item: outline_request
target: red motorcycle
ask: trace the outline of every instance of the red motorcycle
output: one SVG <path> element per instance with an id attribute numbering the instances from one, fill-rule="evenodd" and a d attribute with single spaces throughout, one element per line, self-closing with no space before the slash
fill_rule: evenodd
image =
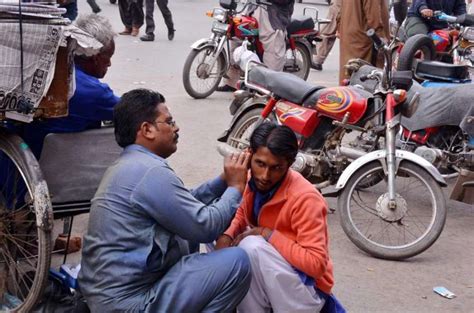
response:
<path id="1" fill-rule="evenodd" d="M 251 61 L 247 65 L 245 79 L 230 108 L 233 119 L 230 126 L 218 140 L 225 143 L 218 146 L 221 154 L 248 147 L 250 135 L 255 127 L 264 122 L 288 125 L 298 136 L 300 149 L 292 168 L 299 172 L 319 189 L 334 185 L 337 192 L 325 193 L 324 196 L 339 196 L 338 205 L 343 228 L 348 236 L 359 248 L 376 257 L 396 260 L 411 257 L 425 250 L 435 242 L 442 230 L 446 216 L 446 207 L 441 187 L 446 183 L 435 167 L 422 157 L 410 152 L 396 149 L 396 135 L 400 127 L 401 116 L 410 117 L 417 109 L 417 96 L 411 101 L 406 101 L 406 91 L 411 87 L 412 77 L 410 72 L 391 73 L 391 47 L 383 44 L 372 29 L 368 34 L 385 57 L 384 71 L 368 75 L 362 79 L 379 81 L 377 92 L 367 94 L 365 90 L 352 86 L 344 86 L 329 88 L 314 86 L 292 75 L 272 71 Z M 351 131 L 368 132 L 369 129 L 385 139 L 366 150 L 347 147 L 342 144 L 343 135 Z"/>
<path id="2" fill-rule="evenodd" d="M 186 92 L 192 97 L 197 99 L 206 98 L 216 90 L 222 78 L 227 72 L 231 65 L 231 52 L 230 41 L 247 41 L 251 44 L 249 50 L 256 53 L 261 61 L 264 52 L 262 45 L 258 38 L 258 22 L 253 16 L 242 14 L 251 6 L 268 6 L 272 3 L 258 0 L 250 0 L 246 2 L 241 10 L 237 11 L 237 2 L 233 0 L 220 0 L 220 8 L 216 8 L 206 14 L 214 19 L 211 37 L 198 40 L 191 47 L 192 49 L 186 60 L 183 70 L 183 82 Z M 300 18 L 293 18 L 287 28 L 287 42 L 286 61 L 284 70 L 306 80 L 310 72 L 312 51 L 310 42 L 317 39 L 318 33 L 315 29 L 314 21 L 310 16 Z"/>

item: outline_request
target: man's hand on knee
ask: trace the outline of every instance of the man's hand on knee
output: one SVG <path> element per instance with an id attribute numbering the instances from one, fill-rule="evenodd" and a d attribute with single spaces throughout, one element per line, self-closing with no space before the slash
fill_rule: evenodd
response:
<path id="1" fill-rule="evenodd" d="M 224 234 L 217 239 L 215 249 L 217 250 L 225 248 L 230 247 L 234 239 L 229 236 Z"/>
<path id="2" fill-rule="evenodd" d="M 261 236 L 266 240 L 268 241 L 272 233 L 272 230 L 268 228 L 264 227 L 254 227 L 240 234 L 233 240 L 232 245 L 233 246 L 238 246 L 239 244 L 245 237 L 250 236 L 256 236 L 260 235 Z"/>

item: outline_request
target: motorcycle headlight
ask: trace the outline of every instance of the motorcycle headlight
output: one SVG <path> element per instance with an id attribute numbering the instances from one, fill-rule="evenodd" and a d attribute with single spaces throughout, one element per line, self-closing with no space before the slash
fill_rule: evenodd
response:
<path id="1" fill-rule="evenodd" d="M 226 21 L 226 11 L 224 9 L 220 8 L 214 8 L 212 14 L 213 18 L 217 20 L 217 21 L 224 22 Z"/>

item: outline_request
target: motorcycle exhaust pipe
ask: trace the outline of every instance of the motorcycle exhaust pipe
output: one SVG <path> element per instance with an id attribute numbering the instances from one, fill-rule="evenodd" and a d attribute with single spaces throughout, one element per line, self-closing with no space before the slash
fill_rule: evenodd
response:
<path id="1" fill-rule="evenodd" d="M 351 159 L 356 159 L 366 154 L 366 152 L 359 150 L 351 148 L 345 146 L 341 146 L 337 150 L 333 152 L 334 154 L 338 153 Z M 217 148 L 219 154 L 225 157 L 226 156 L 232 153 L 239 153 L 240 151 L 239 149 L 232 147 L 229 145 L 225 143 L 218 143 Z M 299 152 L 296 158 L 297 160 L 301 159 L 305 160 L 304 154 Z M 294 167 L 298 168 L 300 167 L 296 166 Z M 305 163 L 307 162 L 302 162 Z"/>
<path id="2" fill-rule="evenodd" d="M 359 150 L 344 146 L 341 146 L 337 148 L 335 153 L 338 154 L 348 157 L 350 159 L 354 160 L 366 154 L 366 152 L 364 151 Z"/>

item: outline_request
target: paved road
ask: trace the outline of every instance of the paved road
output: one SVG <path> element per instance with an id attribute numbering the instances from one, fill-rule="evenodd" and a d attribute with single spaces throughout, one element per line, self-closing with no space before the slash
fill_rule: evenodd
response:
<path id="1" fill-rule="evenodd" d="M 361 252 L 350 242 L 341 229 L 337 212 L 329 216 L 331 254 L 334 262 L 336 283 L 334 292 L 350 312 L 474 312 L 474 208 L 450 202 L 447 224 L 439 240 L 426 252 L 405 262 L 393 262 L 374 259 Z M 209 36 L 211 21 L 204 12 L 218 5 L 218 1 L 202 0 L 170 0 L 170 7 L 174 15 L 177 30 L 175 40 L 168 42 L 164 24 L 157 8 L 155 12 L 157 26 L 156 41 L 151 43 L 140 42 L 137 38 L 119 36 L 112 66 L 105 80 L 119 94 L 138 87 L 155 89 L 163 93 L 172 112 L 181 129 L 178 152 L 170 158 L 170 163 L 187 185 L 192 186 L 219 173 L 223 159 L 215 152 L 216 138 L 229 122 L 228 105 L 232 95 L 216 93 L 207 99 L 198 101 L 187 96 L 182 85 L 181 71 L 191 43 L 200 38 Z M 335 85 L 337 80 L 338 60 L 338 46 L 336 46 L 322 72 L 312 72 L 308 81 L 323 85 Z M 108 0 L 98 0 L 103 10 L 102 14 L 110 19 L 116 31 L 122 30 L 117 6 L 109 4 Z M 304 6 L 312 6 L 320 10 L 321 16 L 325 16 L 328 7 L 320 0 L 296 5 L 296 12 L 301 13 Z M 458 296 L 450 301 L 435 294 L 432 290 L 433 286 L 445 286 Z M 78 219 L 75 231 L 82 232 L 86 226 L 87 215 Z M 91 11 L 84 0 L 80 2 L 80 12 Z M 335 207 L 335 200 L 329 199 L 330 206 Z"/>

